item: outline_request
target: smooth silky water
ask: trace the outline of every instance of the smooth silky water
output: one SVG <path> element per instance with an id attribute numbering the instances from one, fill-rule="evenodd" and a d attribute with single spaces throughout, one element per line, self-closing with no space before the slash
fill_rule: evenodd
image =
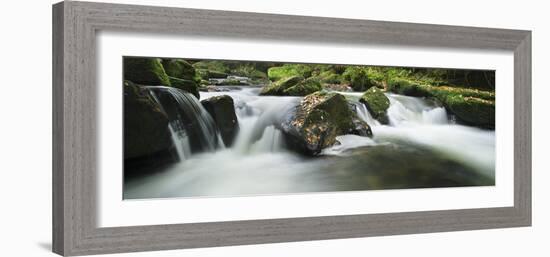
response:
<path id="1" fill-rule="evenodd" d="M 233 146 L 225 148 L 217 132 L 199 134 L 210 149 L 201 153 L 191 153 L 188 133 L 174 120 L 169 127 L 180 161 L 146 177 L 136 178 L 124 181 L 124 199 L 217 196 L 234 196 L 292 193 L 393 189 L 494 185 L 495 153 L 495 135 L 493 131 L 455 124 L 442 107 L 425 99 L 391 94 L 386 94 L 390 101 L 388 112 L 389 125 L 382 125 L 371 117 L 365 106 L 358 101 L 362 93 L 341 92 L 355 107 L 359 117 L 370 125 L 374 136 L 370 138 L 353 135 L 338 136 L 339 144 L 326 149 L 318 157 L 304 157 L 286 149 L 282 133 L 272 125 L 300 102 L 301 97 L 259 96 L 260 87 L 227 87 L 225 92 L 201 92 L 201 100 L 220 95 L 230 95 L 234 101 L 240 129 Z M 193 110 L 205 130 L 211 130 L 211 119 L 194 96 L 175 90 L 176 98 L 183 106 Z"/>

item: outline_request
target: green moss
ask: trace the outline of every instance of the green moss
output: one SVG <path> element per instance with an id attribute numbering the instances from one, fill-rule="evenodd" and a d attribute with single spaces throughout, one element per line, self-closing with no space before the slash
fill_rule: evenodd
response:
<path id="1" fill-rule="evenodd" d="M 256 66 L 249 64 L 244 64 L 242 65 L 237 65 L 231 72 L 231 74 L 239 76 L 247 77 L 254 80 L 267 80 L 267 75 L 265 72 L 258 70 Z"/>
<path id="2" fill-rule="evenodd" d="M 367 73 L 367 69 L 365 67 L 353 66 L 349 66 L 342 75 L 344 79 L 348 82 L 354 91 L 363 91 L 367 90 L 373 86 L 375 86 L 375 85 L 374 81 L 370 80 Z"/>
<path id="3" fill-rule="evenodd" d="M 319 80 L 321 83 L 326 84 L 339 84 L 343 83 L 344 80 L 340 74 L 336 74 L 335 72 L 331 70 L 327 70 L 327 71 L 320 72 L 319 74 L 314 77 Z"/>
<path id="4" fill-rule="evenodd" d="M 162 62 L 165 71 L 168 76 L 177 78 L 182 79 L 191 80 L 195 80 L 196 72 L 194 67 L 186 61 L 182 59 L 164 59 Z"/>
<path id="5" fill-rule="evenodd" d="M 429 87 L 416 83 L 406 79 L 398 78 L 394 78 L 387 82 L 388 91 L 390 91 L 399 94 L 410 96 L 423 97 L 427 97 L 432 96 Z"/>
<path id="6" fill-rule="evenodd" d="M 461 95 L 450 95 L 445 98 L 445 105 L 459 118 L 463 121 L 467 123 L 483 127 L 494 128 L 495 122 L 495 105 L 494 101 L 483 100 L 483 99 L 472 97 L 465 97 Z"/>
<path id="7" fill-rule="evenodd" d="M 343 95 L 336 93 L 323 94 L 326 100 L 321 103 L 317 105 L 317 109 L 324 111 L 331 116 L 334 121 L 334 125 L 336 125 L 338 129 L 338 133 L 340 134 L 344 133 L 353 129 L 353 116 L 354 114 L 350 108 L 347 101 Z"/>
<path id="8" fill-rule="evenodd" d="M 456 115 L 462 121 L 468 124 L 483 127 L 494 128 L 495 120 L 495 106 L 494 102 L 495 96 L 494 92 L 468 88 L 441 86 L 432 86 L 400 78 L 388 81 L 388 90 L 400 94 L 412 96 L 429 97 L 435 98 L 445 106 L 447 110 Z"/>
<path id="9" fill-rule="evenodd" d="M 200 80 L 216 79 L 227 78 L 228 76 L 228 74 L 226 73 L 212 70 L 202 69 L 197 69 L 197 74 Z"/>
<path id="10" fill-rule="evenodd" d="M 196 82 L 192 80 L 188 80 L 171 77 L 169 77 L 172 87 L 178 88 L 182 90 L 186 91 L 192 94 L 198 99 L 200 98 L 199 92 L 199 88 Z"/>
<path id="11" fill-rule="evenodd" d="M 388 124 L 388 118 L 386 112 L 390 105 L 390 101 L 378 87 L 372 87 L 364 93 L 360 100 L 367 108 L 373 117 L 379 121 L 384 124 Z"/>
<path id="12" fill-rule="evenodd" d="M 321 84 L 317 79 L 313 78 L 308 78 L 310 79 L 303 80 L 298 83 L 295 85 L 283 90 L 283 94 L 285 95 L 292 96 L 305 96 L 323 89 L 322 88 Z"/>
<path id="13" fill-rule="evenodd" d="M 268 69 L 268 78 L 272 81 L 277 81 L 284 78 L 295 76 L 301 76 L 305 78 L 310 77 L 312 73 L 313 69 L 310 65 L 298 64 L 285 64 L 285 65 L 277 67 L 272 67 Z"/>
<path id="14" fill-rule="evenodd" d="M 146 85 L 164 85 L 169 86 L 171 85 L 169 79 L 159 58 L 152 58 L 130 57 L 124 57 L 123 62 L 124 66 L 123 67 L 124 79 L 131 81 L 135 83 Z"/>
<path id="15" fill-rule="evenodd" d="M 274 95 L 278 96 L 285 95 L 284 91 L 289 88 L 295 85 L 304 80 L 304 77 L 300 76 L 291 76 L 276 82 L 272 82 L 271 84 L 264 87 L 260 93 L 260 95 Z"/>

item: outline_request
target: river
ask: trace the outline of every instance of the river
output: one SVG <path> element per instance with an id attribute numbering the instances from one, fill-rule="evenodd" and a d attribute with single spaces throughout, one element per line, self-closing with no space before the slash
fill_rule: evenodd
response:
<path id="1" fill-rule="evenodd" d="M 326 149 L 317 157 L 304 157 L 286 149 L 282 135 L 272 124 L 280 119 L 300 102 L 302 97 L 259 96 L 260 87 L 226 86 L 224 92 L 201 92 L 201 100 L 220 95 L 228 95 L 233 98 L 240 128 L 234 144 L 229 148 L 220 143 L 210 151 L 192 154 L 189 145 L 189 138 L 177 135 L 177 125 L 171 128 L 180 159 L 179 163 L 164 167 L 162 171 L 148 176 L 125 181 L 124 188 L 124 199 L 184 197 L 210 197 L 345 191 L 470 186 L 494 186 L 495 154 L 495 131 L 456 124 L 444 108 L 426 99 L 385 93 L 391 102 L 388 111 L 389 125 L 382 125 L 372 118 L 363 104 L 358 102 L 361 93 L 341 92 L 356 108 L 358 115 L 370 125 L 373 132 L 372 138 L 349 135 L 338 136 L 339 144 Z M 190 104 L 201 111 L 195 98 L 185 94 L 182 104 Z M 211 121 L 205 117 L 205 129 Z M 211 139 L 205 138 L 205 142 L 212 144 Z"/>

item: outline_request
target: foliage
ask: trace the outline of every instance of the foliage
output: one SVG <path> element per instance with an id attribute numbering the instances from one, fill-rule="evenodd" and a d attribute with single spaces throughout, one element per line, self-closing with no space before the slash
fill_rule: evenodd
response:
<path id="1" fill-rule="evenodd" d="M 352 87 L 354 91 L 364 91 L 375 85 L 369 78 L 367 73 L 367 69 L 365 67 L 355 66 L 348 66 L 342 75 L 345 80 L 349 82 L 350 86 Z"/>
<path id="2" fill-rule="evenodd" d="M 305 78 L 310 77 L 312 74 L 313 69 L 310 65 L 302 64 L 285 64 L 285 65 L 277 67 L 273 67 L 268 69 L 268 78 L 272 81 L 277 81 L 283 78 L 285 78 L 293 76 L 301 76 Z"/>

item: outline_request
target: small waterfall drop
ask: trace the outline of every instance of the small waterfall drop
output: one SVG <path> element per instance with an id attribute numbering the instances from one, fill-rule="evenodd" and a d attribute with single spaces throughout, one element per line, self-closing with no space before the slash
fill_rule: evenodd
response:
<path id="1" fill-rule="evenodd" d="M 424 99 L 415 97 L 391 94 L 387 93 L 386 95 L 390 101 L 390 106 L 387 111 L 388 117 L 391 125 L 397 127 L 415 125 L 442 125 L 449 124 L 449 120 L 445 108 L 436 105 L 428 102 Z"/>
<path id="2" fill-rule="evenodd" d="M 200 103 L 196 97 L 189 93 L 172 87 L 152 86 L 147 88 L 152 97 L 156 100 L 162 110 L 168 115 L 169 121 L 169 130 L 180 161 L 188 158 L 193 152 L 213 151 L 218 148 L 224 148 L 223 142 L 220 137 L 220 134 L 215 124 L 213 119 Z"/>

